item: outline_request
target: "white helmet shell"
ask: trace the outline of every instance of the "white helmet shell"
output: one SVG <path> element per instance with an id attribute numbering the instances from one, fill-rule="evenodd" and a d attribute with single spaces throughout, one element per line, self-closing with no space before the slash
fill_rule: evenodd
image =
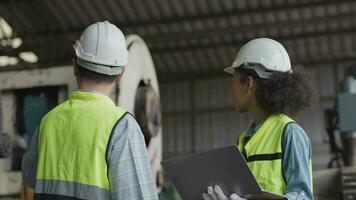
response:
<path id="1" fill-rule="evenodd" d="M 267 38 L 258 38 L 253 40 L 252 40 L 243 46 L 238 53 L 232 66 L 225 68 L 224 71 L 229 73 L 233 73 L 235 68 L 246 66 L 250 66 L 246 68 L 251 68 L 251 66 L 256 66 L 256 71 L 258 75 L 262 78 L 267 78 L 271 73 L 267 71 L 287 72 L 291 72 L 291 64 L 289 56 L 285 48 L 278 42 L 274 40 Z M 263 66 L 261 67 L 257 66 Z"/>
<path id="2" fill-rule="evenodd" d="M 95 72 L 108 75 L 116 75 L 121 73 L 128 62 L 128 51 L 127 51 L 125 38 L 122 32 L 116 26 L 106 21 L 102 22 L 98 22 L 87 27 L 82 34 L 79 40 L 76 41 L 74 48 L 77 58 L 77 63 L 82 67 Z"/>

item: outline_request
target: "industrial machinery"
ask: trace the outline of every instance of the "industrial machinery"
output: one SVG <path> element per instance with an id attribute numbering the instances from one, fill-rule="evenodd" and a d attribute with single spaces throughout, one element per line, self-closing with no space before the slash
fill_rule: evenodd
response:
<path id="1" fill-rule="evenodd" d="M 3 110 L 0 122 L 3 126 L 3 131 L 9 133 L 9 137 L 13 145 L 11 157 L 11 172 L 9 167 L 10 158 L 7 158 L 6 164 L 0 159 L 0 196 L 19 193 L 22 182 L 21 177 L 21 158 L 25 150 L 28 146 L 32 135 L 36 128 L 39 124 L 42 117 L 51 109 L 58 104 L 66 100 L 70 93 L 77 88 L 72 66 L 61 66 L 48 68 L 3 72 L 0 73 L 1 107 Z M 129 63 L 120 82 L 112 92 L 111 97 L 115 103 L 135 115 L 143 131 L 146 142 L 154 177 L 159 177 L 160 173 L 160 162 L 162 158 L 162 136 L 160 99 L 158 82 L 153 62 L 148 49 L 143 40 L 138 35 L 130 35 L 126 37 L 127 47 L 129 51 Z M 12 188 L 3 188 L 12 183 Z"/>
<path id="2" fill-rule="evenodd" d="M 333 153 L 333 157 L 329 163 L 327 168 L 331 168 L 335 163 L 337 167 L 346 166 L 355 166 L 355 162 L 356 132 L 356 109 L 355 105 L 356 99 L 356 65 L 352 65 L 347 67 L 345 71 L 344 78 L 341 82 L 339 92 L 336 99 L 335 98 L 334 107 L 325 111 L 325 115 L 326 129 L 329 137 L 330 145 L 331 152 Z M 337 143 L 337 136 L 340 136 L 342 142 L 342 146 Z"/>
<path id="3" fill-rule="evenodd" d="M 346 68 L 343 80 L 341 81 L 339 92 L 335 100 L 333 108 L 325 110 L 325 116 L 326 128 L 329 138 L 330 149 L 333 156 L 328 165 L 328 168 L 335 166 L 340 169 L 338 173 L 340 178 L 339 184 L 341 185 L 343 199 L 352 200 L 356 199 L 356 122 L 356 65 L 352 65 Z M 341 144 L 337 142 L 340 137 Z"/>

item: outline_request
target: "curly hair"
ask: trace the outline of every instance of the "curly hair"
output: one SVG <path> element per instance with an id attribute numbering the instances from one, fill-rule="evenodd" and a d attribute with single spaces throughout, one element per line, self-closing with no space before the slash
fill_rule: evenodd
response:
<path id="1" fill-rule="evenodd" d="M 313 82 L 313 75 L 309 72 L 305 71 L 302 66 L 297 66 L 293 68 L 293 73 L 285 72 L 273 72 L 270 79 L 264 79 L 260 78 L 254 70 L 250 69 L 245 69 L 242 67 L 235 69 L 241 76 L 241 83 L 244 83 L 249 75 L 257 82 L 257 87 L 256 91 L 255 96 L 260 107 L 270 114 L 283 113 L 289 115 L 295 116 L 299 112 L 315 103 L 317 98 L 316 95 L 316 91 Z"/>

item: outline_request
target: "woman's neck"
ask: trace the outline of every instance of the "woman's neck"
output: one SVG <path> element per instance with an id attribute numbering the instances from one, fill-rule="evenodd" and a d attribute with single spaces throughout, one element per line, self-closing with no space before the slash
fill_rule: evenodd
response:
<path id="1" fill-rule="evenodd" d="M 250 110 L 250 112 L 249 112 L 254 120 L 256 124 L 260 124 L 266 120 L 269 116 L 270 114 L 265 111 L 258 106 L 253 106 Z"/>

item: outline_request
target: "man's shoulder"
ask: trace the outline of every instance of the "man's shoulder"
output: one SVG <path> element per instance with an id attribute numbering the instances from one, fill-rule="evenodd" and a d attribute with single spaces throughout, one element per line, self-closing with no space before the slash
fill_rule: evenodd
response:
<path id="1" fill-rule="evenodd" d="M 108 142 L 109 149 L 112 149 L 108 152 L 111 152 L 114 148 L 119 149 L 125 147 L 128 143 L 136 143 L 134 144 L 142 143 L 144 146 L 144 138 L 140 127 L 132 114 L 128 113 L 127 113 L 118 121 L 117 125 L 113 128 L 112 134 L 109 141 Z M 107 155 L 109 159 L 111 157 L 111 153 Z"/>
<path id="2" fill-rule="evenodd" d="M 123 138 L 133 138 L 139 136 L 143 136 L 141 129 L 138 123 L 135 118 L 131 113 L 127 112 L 119 119 L 119 120 L 114 128 L 112 137 L 114 140 L 114 142 L 116 137 L 116 139 Z"/>
<path id="3" fill-rule="evenodd" d="M 119 119 L 118 124 L 116 128 L 121 127 L 126 127 L 128 129 L 138 129 L 136 128 L 140 129 L 140 128 L 135 118 L 130 112 L 127 112 Z"/>
<path id="4" fill-rule="evenodd" d="M 42 120 L 46 120 L 45 119 L 53 116 L 57 114 L 57 113 L 63 106 L 64 105 L 69 101 L 67 100 L 59 104 L 53 108 L 47 113 L 46 113 L 42 119 Z"/>

